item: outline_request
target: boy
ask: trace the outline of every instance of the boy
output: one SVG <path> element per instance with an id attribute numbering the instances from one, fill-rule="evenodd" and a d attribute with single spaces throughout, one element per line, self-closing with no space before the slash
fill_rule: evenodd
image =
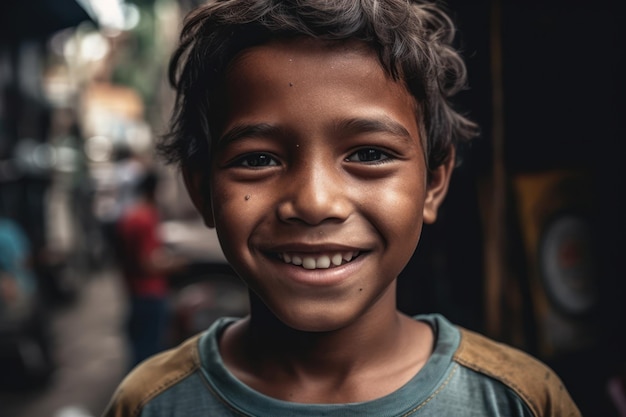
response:
<path id="1" fill-rule="evenodd" d="M 170 68 L 179 97 L 170 138 L 161 148 L 171 162 L 179 161 L 190 196 L 208 227 L 215 227 L 226 257 L 250 289 L 250 315 L 242 319 L 221 318 L 205 333 L 140 365 L 120 386 L 105 416 L 574 416 L 581 415 L 557 377 L 549 369 L 524 354 L 453 326 L 438 314 L 409 318 L 396 310 L 396 278 L 416 248 L 423 222 L 433 223 L 448 186 L 455 159 L 455 143 L 475 136 L 476 126 L 453 110 L 446 99 L 465 85 L 464 63 L 450 45 L 455 30 L 447 16 L 432 4 L 403 0 L 290 0 L 212 0 L 189 16 Z"/>

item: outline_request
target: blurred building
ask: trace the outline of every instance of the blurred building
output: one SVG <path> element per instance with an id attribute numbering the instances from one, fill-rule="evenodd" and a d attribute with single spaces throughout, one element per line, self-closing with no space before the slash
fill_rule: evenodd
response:
<path id="1" fill-rule="evenodd" d="M 83 22 L 94 22 L 92 18 L 83 7 L 73 0 L 40 0 L 28 2 L 9 0 L 0 3 L 0 210 L 2 214 L 15 220 L 24 228 L 32 244 L 35 267 L 43 275 L 52 275 L 60 261 L 57 255 L 48 250 L 50 241 L 48 211 L 49 192 L 54 183 L 55 171 L 70 172 L 75 169 L 78 157 L 76 149 L 69 146 L 54 146 L 51 139 L 56 132 L 71 135 L 75 120 L 59 120 L 55 113 L 59 111 L 56 103 L 50 100 L 43 77 L 48 64 L 49 52 L 48 41 L 51 36 L 61 30 L 78 26 Z M 45 279 L 44 284 L 54 282 L 54 290 L 62 292 L 72 284 Z M 68 103 L 64 103 L 63 108 L 69 112 L 74 111 Z"/>
<path id="2" fill-rule="evenodd" d="M 153 139 L 162 127 L 171 94 L 164 80 L 164 63 L 175 39 L 179 16 L 177 3 L 164 0 L 125 1 L 121 0 L 43 0 L 27 1 L 7 0 L 0 5 L 0 210 L 24 226 L 33 244 L 42 276 L 49 273 L 57 266 L 68 263 L 83 264 L 91 262 L 102 252 L 104 243 L 98 229 L 100 221 L 110 216 L 110 205 L 117 200 L 115 166 L 119 155 L 131 153 L 151 163 Z M 66 282 L 54 290 L 62 292 L 76 283 Z"/>

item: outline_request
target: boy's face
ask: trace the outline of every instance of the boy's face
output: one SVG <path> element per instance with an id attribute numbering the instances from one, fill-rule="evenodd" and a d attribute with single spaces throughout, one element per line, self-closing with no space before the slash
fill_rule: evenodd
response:
<path id="1" fill-rule="evenodd" d="M 201 181 L 187 181 L 193 198 L 209 225 L 215 225 L 225 255 L 242 278 L 276 316 L 288 326 L 304 331 L 329 331 L 343 327 L 366 315 L 395 309 L 395 279 L 411 257 L 419 238 L 423 221 L 433 222 L 446 190 L 452 164 L 437 168 L 428 183 L 424 152 L 417 123 L 415 101 L 402 84 L 387 77 L 373 52 L 356 42 L 330 47 L 315 40 L 277 41 L 247 50 L 232 63 L 226 82 L 227 115 L 219 142 L 215 147 L 209 195 L 196 185 Z"/>

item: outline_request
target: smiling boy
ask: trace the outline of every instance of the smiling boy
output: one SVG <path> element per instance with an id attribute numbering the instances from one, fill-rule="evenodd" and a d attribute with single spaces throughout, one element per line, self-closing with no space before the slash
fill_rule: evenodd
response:
<path id="1" fill-rule="evenodd" d="M 556 374 L 523 353 L 454 326 L 439 314 L 409 318 L 396 309 L 396 278 L 414 253 L 424 222 L 432 223 L 445 196 L 455 161 L 455 144 L 475 135 L 475 125 L 453 110 L 447 99 L 465 84 L 465 67 L 450 45 L 455 28 L 436 6 L 407 0 L 331 1 L 228 0 L 207 2 L 188 18 L 172 63 L 172 80 L 179 94 L 171 134 L 161 149 L 171 161 L 180 162 L 188 192 L 208 227 L 215 227 L 225 256 L 250 290 L 250 315 L 241 319 L 223 318 L 202 334 L 141 364 L 124 380 L 104 415 L 108 416 L 580 416 Z"/>

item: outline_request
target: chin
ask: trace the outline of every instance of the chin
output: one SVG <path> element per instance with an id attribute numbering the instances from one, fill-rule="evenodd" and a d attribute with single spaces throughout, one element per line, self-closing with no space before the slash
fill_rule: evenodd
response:
<path id="1" fill-rule="evenodd" d="M 283 312 L 276 314 L 277 319 L 286 326 L 294 330 L 304 332 L 330 332 L 342 329 L 350 325 L 358 315 L 357 313 L 349 314 L 340 311 L 337 306 L 317 306 L 317 308 L 306 309 L 298 308 L 297 311 Z"/>
<path id="2" fill-rule="evenodd" d="M 285 323 L 286 325 L 294 330 L 301 332 L 314 333 L 323 333 L 335 331 L 341 329 L 343 326 L 335 321 L 328 320 L 328 321 L 319 322 L 321 321 L 313 322 L 309 321 L 309 322 L 304 323 L 300 321 L 296 322 L 289 323 Z"/>

